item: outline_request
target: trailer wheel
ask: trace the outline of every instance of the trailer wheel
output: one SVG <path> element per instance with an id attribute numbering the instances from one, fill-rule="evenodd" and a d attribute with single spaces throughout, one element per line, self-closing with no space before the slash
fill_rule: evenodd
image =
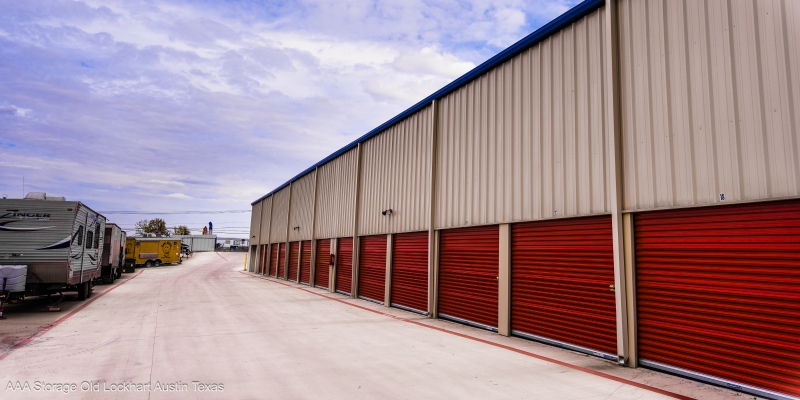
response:
<path id="1" fill-rule="evenodd" d="M 154 265 L 156 266 L 154 267 L 159 267 L 161 264 L 161 260 L 155 260 Z"/>
<path id="2" fill-rule="evenodd" d="M 147 268 L 151 267 L 153 264 L 154 263 L 150 260 L 147 260 L 144 265 Z"/>
<path id="3" fill-rule="evenodd" d="M 78 284 L 77 289 L 78 287 L 78 301 L 82 301 L 86 300 L 88 294 L 88 290 L 89 286 L 87 281 L 82 283 Z"/>

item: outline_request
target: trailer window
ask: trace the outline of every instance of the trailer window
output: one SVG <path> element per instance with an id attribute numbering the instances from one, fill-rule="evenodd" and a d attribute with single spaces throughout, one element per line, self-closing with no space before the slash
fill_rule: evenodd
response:
<path id="1" fill-rule="evenodd" d="M 78 229 L 74 236 L 74 238 L 77 238 L 77 245 L 83 245 L 83 238 L 84 228 L 81 224 Z"/>
<path id="2" fill-rule="evenodd" d="M 86 247 L 87 249 L 91 249 L 92 248 L 93 240 L 93 233 L 91 230 L 87 230 L 86 237 Z"/>

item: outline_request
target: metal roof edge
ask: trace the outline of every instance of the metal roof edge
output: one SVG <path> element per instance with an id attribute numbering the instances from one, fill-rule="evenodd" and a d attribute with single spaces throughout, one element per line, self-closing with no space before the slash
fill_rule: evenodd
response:
<path id="1" fill-rule="evenodd" d="M 540 42 L 581 18 L 601 7 L 605 4 L 605 0 L 585 0 L 549 22 L 468 72 L 427 97 L 404 111 L 306 169 L 273 190 L 251 203 L 251 206 L 263 200 L 319 167 L 354 148 L 360 143 L 384 131 L 398 122 L 410 116 L 414 113 L 428 106 L 434 100 L 439 99 L 453 92 L 485 73 Z"/>

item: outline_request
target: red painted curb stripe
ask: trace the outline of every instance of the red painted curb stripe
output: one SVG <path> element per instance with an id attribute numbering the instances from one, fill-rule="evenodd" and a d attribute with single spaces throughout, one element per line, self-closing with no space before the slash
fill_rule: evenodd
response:
<path id="1" fill-rule="evenodd" d="M 99 294 L 86 301 L 81 305 L 56 321 L 44 327 L 40 330 L 22 341 L 15 344 L 5 353 L 0 355 L 0 362 L 14 351 L 29 344 L 35 339 L 43 335 L 63 322 L 80 311 L 85 308 L 98 299 L 108 293 L 138 276 L 144 271 L 142 269 L 139 273 Z"/>
<path id="2" fill-rule="evenodd" d="M 227 262 L 228 260 L 222 256 L 217 252 L 215 250 L 215 254 L 216 254 L 221 257 L 221 258 Z"/>
<path id="3" fill-rule="evenodd" d="M 694 400 L 691 397 L 660 389 L 643 384 L 623 378 L 571 364 L 505 345 L 467 335 L 446 329 L 433 326 L 416 321 L 381 312 L 346 301 L 315 292 L 305 288 L 294 286 L 264 277 L 241 271 L 238 271 L 250 277 L 257 278 L 307 292 L 319 296 L 329 299 L 354 307 L 405 322 L 428 328 L 504 349 L 534 358 L 608 379 L 663 395 L 678 399 L 687 400 Z"/>

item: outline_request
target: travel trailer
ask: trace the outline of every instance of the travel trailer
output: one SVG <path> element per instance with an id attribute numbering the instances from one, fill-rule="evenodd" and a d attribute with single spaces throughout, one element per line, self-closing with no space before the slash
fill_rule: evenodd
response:
<path id="1" fill-rule="evenodd" d="M 27 272 L 25 276 L 25 295 L 47 295 L 61 293 L 68 291 L 77 291 L 79 299 L 83 300 L 91 296 L 92 281 L 101 275 L 101 251 L 103 247 L 106 218 L 80 202 L 74 201 L 67 201 L 62 197 L 49 197 L 44 193 L 29 193 L 25 199 L 0 199 L 0 265 L 27 265 Z"/>
<path id="2" fill-rule="evenodd" d="M 113 223 L 107 223 L 105 229 L 103 250 L 101 258 L 102 262 L 101 267 L 101 277 L 104 283 L 112 283 L 121 276 L 124 260 L 126 237 L 126 233 L 117 225 Z"/>

